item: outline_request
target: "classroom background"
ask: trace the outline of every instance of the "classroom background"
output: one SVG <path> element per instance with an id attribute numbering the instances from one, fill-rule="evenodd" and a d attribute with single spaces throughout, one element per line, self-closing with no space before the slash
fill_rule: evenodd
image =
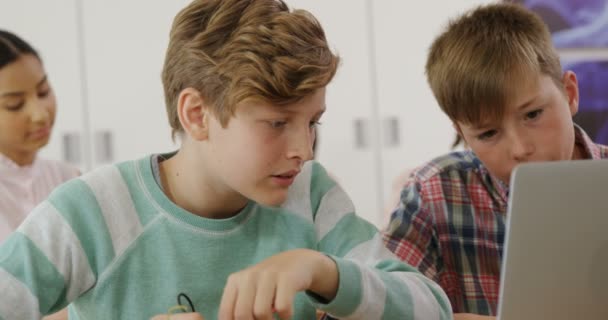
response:
<path id="1" fill-rule="evenodd" d="M 492 1 L 484 0 L 432 0 L 415 2 L 398 0 L 287 0 L 292 8 L 307 9 L 317 16 L 326 30 L 329 41 L 343 60 L 334 80 L 328 88 L 327 111 L 321 122 L 317 157 L 351 196 L 360 215 L 380 227 L 386 222 L 386 207 L 391 205 L 391 191 L 396 177 L 435 156 L 449 151 L 455 134 L 450 122 L 440 111 L 426 82 L 424 67 L 428 47 L 450 18 L 471 8 Z M 58 114 L 51 143 L 43 149 L 42 156 L 68 161 L 85 172 L 108 163 L 141 157 L 145 154 L 176 150 L 166 118 L 160 74 L 172 18 L 189 0 L 156 1 L 82 0 L 21 0 L 2 3 L 0 7 L 0 27 L 13 31 L 36 45 L 43 59 L 58 101 Z M 598 142 L 608 144 L 608 91 L 603 88 L 608 74 L 608 0 L 527 0 L 522 2 L 543 17 L 551 28 L 565 68 L 571 68 L 578 74 L 581 88 L 581 109 L 575 120 Z"/>

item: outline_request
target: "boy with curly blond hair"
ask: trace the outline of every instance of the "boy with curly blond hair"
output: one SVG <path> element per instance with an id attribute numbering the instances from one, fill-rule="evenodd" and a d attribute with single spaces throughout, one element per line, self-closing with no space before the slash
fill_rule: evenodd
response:
<path id="1" fill-rule="evenodd" d="M 177 152 L 153 155 L 98 169 L 57 189 L 0 249 L 0 319 L 37 319 L 70 303 L 70 319 L 147 319 L 174 309 L 176 296 L 187 295 L 198 314 L 172 316 L 213 319 L 314 319 L 316 308 L 342 319 L 450 319 L 449 302 L 437 285 L 394 257 L 383 245 L 380 233 L 370 224 L 358 217 L 348 196 L 311 157 L 316 125 L 325 110 L 325 88 L 336 72 L 339 58 L 330 51 L 322 27 L 312 15 L 302 10 L 292 11 L 280 0 L 195 0 L 178 14 L 174 20 L 162 76 L 169 122 L 182 145 Z"/>

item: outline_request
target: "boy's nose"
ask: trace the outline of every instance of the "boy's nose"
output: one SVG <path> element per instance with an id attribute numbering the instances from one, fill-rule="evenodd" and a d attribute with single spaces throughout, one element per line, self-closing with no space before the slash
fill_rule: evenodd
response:
<path id="1" fill-rule="evenodd" d="M 513 133 L 511 140 L 511 152 L 514 159 L 519 162 L 523 162 L 528 160 L 535 150 L 535 146 L 531 138 L 525 134 L 521 133 Z"/>
<path id="2" fill-rule="evenodd" d="M 288 158 L 299 158 L 303 162 L 313 159 L 313 147 L 312 149 L 313 141 L 313 137 L 308 129 L 305 134 L 300 133 L 294 136 L 290 144 L 290 148 L 287 155 Z"/>

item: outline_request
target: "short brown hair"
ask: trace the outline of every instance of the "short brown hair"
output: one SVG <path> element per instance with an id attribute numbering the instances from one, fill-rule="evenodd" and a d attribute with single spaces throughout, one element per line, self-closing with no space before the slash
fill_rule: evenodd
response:
<path id="1" fill-rule="evenodd" d="M 445 31 L 435 40 L 430 49 L 426 65 L 426 72 L 429 84 L 440 106 L 452 121 L 458 121 L 470 124 L 480 124 L 486 121 L 499 120 L 503 117 L 505 107 L 514 91 L 523 85 L 522 81 L 538 75 L 548 75 L 561 88 L 562 70 L 558 54 L 552 43 L 548 28 L 539 16 L 519 5 L 511 3 L 499 3 L 479 7 L 466 13 L 455 20 L 450 22 Z"/>
<path id="2" fill-rule="evenodd" d="M 227 124 L 238 103 L 252 99 L 276 105 L 284 105 L 296 102 L 328 84 L 335 74 L 339 59 L 329 48 L 322 26 L 311 14 L 303 10 L 290 11 L 287 5 L 281 0 L 195 0 L 177 14 L 173 23 L 162 75 L 168 118 L 174 134 L 183 130 L 177 115 L 177 98 L 183 89 L 191 87 L 199 91 L 223 125 Z"/>

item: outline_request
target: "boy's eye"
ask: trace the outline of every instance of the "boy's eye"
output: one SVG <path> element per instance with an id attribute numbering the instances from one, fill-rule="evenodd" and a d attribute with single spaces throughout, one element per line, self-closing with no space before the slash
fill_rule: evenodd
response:
<path id="1" fill-rule="evenodd" d="M 309 125 L 312 128 L 316 127 L 322 124 L 318 121 L 311 121 Z"/>
<path id="2" fill-rule="evenodd" d="M 270 126 L 273 128 L 280 128 L 284 127 L 287 123 L 287 121 L 282 120 L 280 121 L 269 121 Z"/>
<path id="3" fill-rule="evenodd" d="M 489 130 L 487 131 L 486 131 L 477 136 L 478 139 L 483 141 L 491 138 L 496 135 L 497 131 L 495 130 Z"/>
<path id="4" fill-rule="evenodd" d="M 542 109 L 538 109 L 527 113 L 526 116 L 527 119 L 535 119 L 539 117 L 543 111 Z"/>

